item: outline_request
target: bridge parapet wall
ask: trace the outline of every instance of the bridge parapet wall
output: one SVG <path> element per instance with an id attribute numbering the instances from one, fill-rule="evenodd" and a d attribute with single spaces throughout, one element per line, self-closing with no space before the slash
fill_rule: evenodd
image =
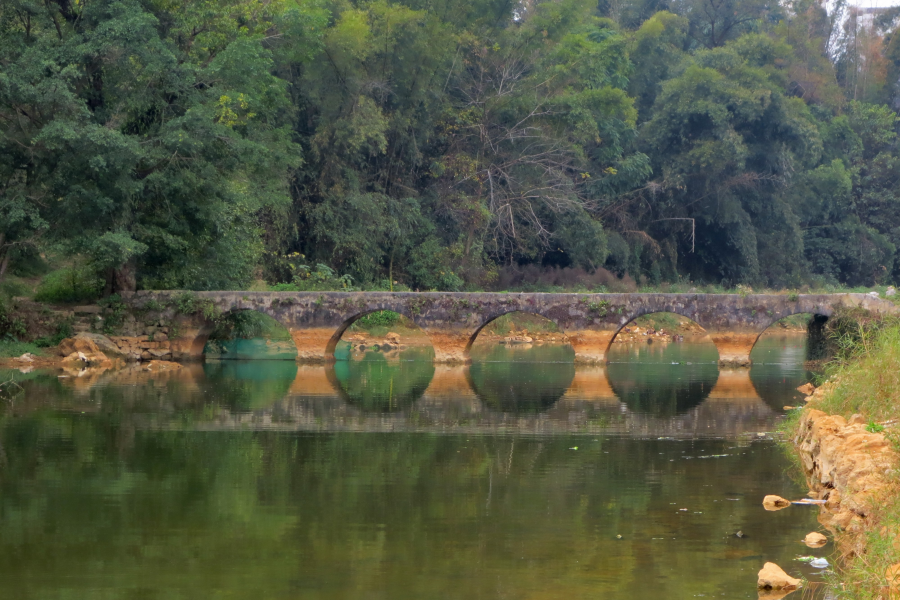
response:
<path id="1" fill-rule="evenodd" d="M 200 356 L 213 324 L 202 314 L 225 313 L 240 310 L 255 310 L 273 317 L 289 329 L 297 346 L 300 361 L 328 361 L 341 335 L 355 320 L 373 311 L 388 310 L 404 315 L 427 333 L 434 347 L 436 362 L 467 362 L 469 348 L 480 330 L 497 317 L 516 311 L 528 312 L 548 318 L 567 334 L 576 351 L 576 361 L 590 363 L 604 362 L 611 342 L 620 329 L 637 317 L 655 312 L 671 312 L 695 321 L 707 331 L 719 350 L 721 364 L 749 365 L 749 353 L 761 333 L 778 320 L 797 313 L 831 316 L 839 307 L 860 307 L 876 312 L 897 311 L 893 303 L 863 294 L 802 295 L 652 294 L 454 293 L 324 292 L 191 292 L 190 297 L 195 308 L 188 315 L 178 310 L 185 305 L 185 291 L 141 291 L 126 299 L 134 310 L 159 313 L 159 318 L 177 322 L 179 334 L 172 339 L 175 354 L 182 359 Z"/>

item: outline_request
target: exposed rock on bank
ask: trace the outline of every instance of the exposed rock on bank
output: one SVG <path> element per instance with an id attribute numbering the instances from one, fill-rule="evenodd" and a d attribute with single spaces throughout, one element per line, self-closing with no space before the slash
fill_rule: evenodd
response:
<path id="1" fill-rule="evenodd" d="M 861 554 L 865 545 L 864 531 L 870 525 L 867 520 L 871 510 L 891 494 L 898 492 L 890 487 L 889 475 L 898 463 L 898 456 L 884 435 L 867 431 L 863 419 L 851 419 L 850 424 L 842 416 L 828 415 L 820 410 L 810 409 L 802 415 L 795 441 L 810 488 L 820 498 L 826 500 L 819 513 L 819 522 L 835 535 L 837 547 L 845 558 Z"/>
<path id="2" fill-rule="evenodd" d="M 767 562 L 758 573 L 758 589 L 763 590 L 793 590 L 797 588 L 801 585 L 801 580 L 790 576 L 779 566 L 771 562 Z"/>
<path id="3" fill-rule="evenodd" d="M 65 339 L 58 345 L 61 356 L 69 356 L 73 352 L 94 353 L 101 352 L 110 358 L 116 358 L 131 362 L 157 360 L 168 360 L 172 358 L 172 354 L 170 344 L 165 334 L 156 334 L 151 341 L 150 336 L 137 336 L 133 337 L 117 336 L 108 337 L 100 334 L 80 333 L 74 337 Z"/>

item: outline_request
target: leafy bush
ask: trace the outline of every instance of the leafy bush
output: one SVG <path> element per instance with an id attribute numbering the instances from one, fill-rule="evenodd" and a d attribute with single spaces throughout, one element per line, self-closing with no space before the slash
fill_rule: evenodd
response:
<path id="1" fill-rule="evenodd" d="M 26 334 L 26 326 L 23 320 L 12 315 L 9 310 L 7 304 L 0 299 L 0 338 L 2 338 L 15 341 Z"/>
<path id="2" fill-rule="evenodd" d="M 72 320 L 66 319 L 57 323 L 56 330 L 52 336 L 45 336 L 37 338 L 33 343 L 40 348 L 57 346 L 62 340 L 73 336 L 74 334 Z"/>
<path id="3" fill-rule="evenodd" d="M 290 332 L 281 323 L 269 316 L 253 310 L 241 310 L 224 315 L 217 320 L 215 328 L 210 335 L 209 340 L 226 340 L 263 338 L 273 340 L 291 340 Z"/>
<path id="4" fill-rule="evenodd" d="M 269 286 L 269 291 L 280 292 L 295 292 L 300 291 L 299 287 L 293 283 L 279 283 Z"/>
<path id="5" fill-rule="evenodd" d="M 376 311 L 363 316 L 353 324 L 359 328 L 364 330 L 375 327 L 391 327 L 398 323 L 401 319 L 401 315 L 392 311 Z"/>
<path id="6" fill-rule="evenodd" d="M 99 298 L 103 289 L 103 281 L 94 270 L 86 267 L 72 267 L 54 271 L 48 274 L 39 285 L 34 299 L 41 302 L 66 303 L 92 301 Z"/>
<path id="7" fill-rule="evenodd" d="M 297 267 L 297 271 L 294 277 L 293 283 L 298 289 L 298 291 L 324 291 L 328 290 L 347 291 L 354 291 L 353 282 L 351 275 L 340 275 L 334 270 L 328 266 L 322 263 L 318 263 L 314 269 L 306 265 L 301 265 Z"/>

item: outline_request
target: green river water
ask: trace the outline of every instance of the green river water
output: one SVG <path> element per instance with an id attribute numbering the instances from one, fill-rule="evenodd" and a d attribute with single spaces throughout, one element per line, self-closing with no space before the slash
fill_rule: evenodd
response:
<path id="1" fill-rule="evenodd" d="M 765 493 L 801 498 L 806 490 L 791 476 L 789 462 L 770 434 L 809 375 L 803 368 L 803 337 L 770 337 L 758 344 L 751 371 L 719 371 L 711 344 L 617 344 L 606 367 L 575 367 L 570 347 L 481 348 L 469 367 L 434 366 L 417 348 L 391 355 L 374 352 L 329 366 L 299 366 L 290 361 L 210 361 L 169 373 L 149 373 L 136 368 L 104 373 L 12 372 L 24 391 L 0 404 L 0 598 L 33 599 L 476 599 L 608 599 L 757 598 L 756 573 L 766 561 L 775 561 L 792 574 L 821 580 L 819 572 L 794 559 L 799 555 L 830 556 L 831 547 L 811 551 L 798 541 L 817 528 L 815 507 L 795 507 L 769 514 L 760 505 Z"/>

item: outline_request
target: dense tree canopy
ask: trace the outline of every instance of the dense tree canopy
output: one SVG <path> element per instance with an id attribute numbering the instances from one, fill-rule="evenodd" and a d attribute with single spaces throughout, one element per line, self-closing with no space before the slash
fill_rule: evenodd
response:
<path id="1" fill-rule="evenodd" d="M 138 288 L 241 288 L 258 279 L 283 287 L 343 285 L 458 290 L 498 286 L 500 271 L 575 267 L 591 272 L 603 269 L 646 282 L 682 281 L 791 287 L 827 284 L 864 285 L 900 282 L 900 154 L 896 108 L 900 107 L 900 11 L 884 11 L 870 23 L 849 7 L 806 0 L 464 0 L 7 0 L 0 4 L 0 279 L 40 255 L 78 257 L 110 292 Z"/>

